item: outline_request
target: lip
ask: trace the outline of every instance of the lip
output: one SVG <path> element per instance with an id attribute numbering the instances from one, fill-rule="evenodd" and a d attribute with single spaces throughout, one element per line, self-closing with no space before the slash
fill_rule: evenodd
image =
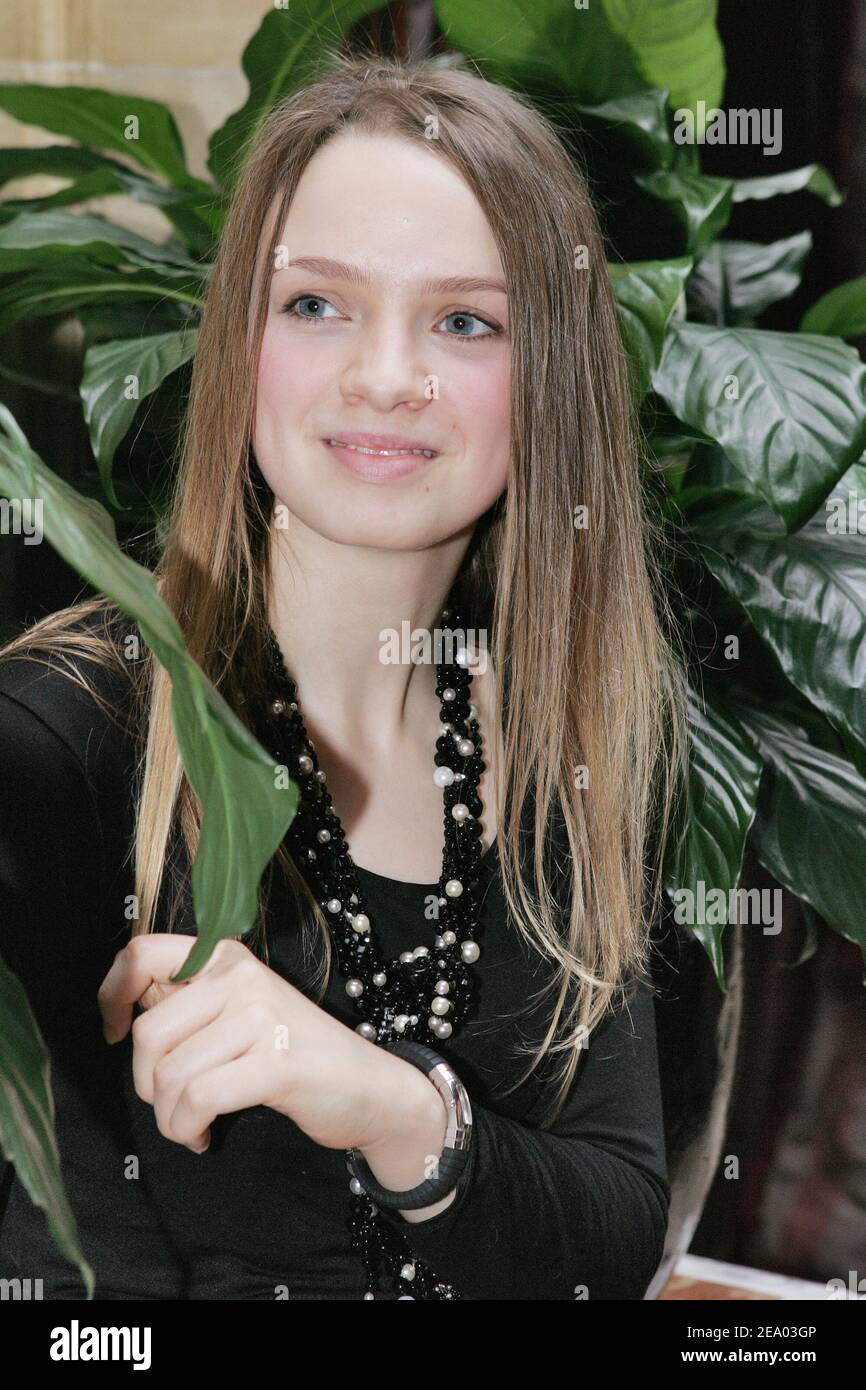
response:
<path id="1" fill-rule="evenodd" d="M 440 452 L 424 441 L 413 440 L 406 437 L 358 432 L 340 432 L 322 438 L 323 445 L 354 475 L 370 481 L 387 481 L 413 473 L 435 462 Z M 405 453 L 393 453 L 389 456 L 361 453 L 358 449 L 405 450 Z M 434 455 L 431 459 L 410 450 L 428 449 Z M 339 440 L 342 445 L 355 445 L 359 448 L 341 447 L 329 443 L 330 439 Z"/>

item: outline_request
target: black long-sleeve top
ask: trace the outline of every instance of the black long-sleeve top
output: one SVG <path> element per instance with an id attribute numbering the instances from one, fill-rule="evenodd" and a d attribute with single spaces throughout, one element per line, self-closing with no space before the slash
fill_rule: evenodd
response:
<path id="1" fill-rule="evenodd" d="M 364 1266 L 349 1246 L 346 1154 L 316 1145 L 287 1117 L 262 1106 L 215 1118 L 210 1149 L 200 1157 L 161 1135 L 150 1106 L 133 1091 L 131 1035 L 112 1047 L 104 1042 L 96 992 L 117 951 L 129 940 L 132 921 L 133 739 L 66 675 L 28 658 L 0 662 L 0 955 L 23 983 L 48 1047 L 63 1178 L 100 1299 L 359 1299 L 364 1293 Z M 481 1002 L 476 1016 L 446 1043 L 436 1044 L 468 1088 L 474 1121 L 474 1142 L 458 1194 L 447 1209 L 418 1224 L 391 1213 L 415 1254 L 469 1299 L 641 1299 L 662 1256 L 669 1201 L 651 986 L 640 980 L 593 1031 L 563 1110 L 550 1128 L 539 1127 L 549 1093 L 535 1075 L 507 1097 L 500 1094 L 526 1066 L 513 1044 L 541 1039 L 551 996 L 526 1011 L 527 999 L 549 978 L 548 967 L 513 927 L 502 895 L 495 846 L 481 860 L 485 886 L 483 950 L 476 967 Z M 85 1289 L 77 1269 L 57 1253 L 44 1217 L 14 1175 L 0 1226 L 0 1278 L 41 1278 L 46 1299 L 82 1298 Z M 358 868 L 372 920 L 389 957 L 436 934 L 423 909 L 438 886 L 398 882 Z M 311 971 L 287 897 L 277 890 L 268 905 L 269 966 L 307 990 Z M 358 1022 L 335 966 L 322 1006 L 352 1028 Z M 90 662 L 86 672 L 117 709 L 129 698 L 126 679 Z M 189 894 L 175 930 L 196 933 Z"/>

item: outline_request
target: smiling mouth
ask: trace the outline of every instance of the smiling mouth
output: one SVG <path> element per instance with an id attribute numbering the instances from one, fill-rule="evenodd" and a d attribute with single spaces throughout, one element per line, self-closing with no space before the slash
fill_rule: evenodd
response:
<path id="1" fill-rule="evenodd" d="M 414 448 L 378 449 L 347 443 L 338 439 L 326 439 L 328 446 L 344 448 L 363 454 L 375 457 L 390 458 L 399 458 L 413 455 L 431 459 L 437 457 L 436 451 L 422 448 Z"/>

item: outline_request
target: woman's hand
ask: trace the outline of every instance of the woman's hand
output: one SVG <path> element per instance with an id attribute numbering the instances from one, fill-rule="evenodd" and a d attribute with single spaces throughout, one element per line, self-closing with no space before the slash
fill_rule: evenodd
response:
<path id="1" fill-rule="evenodd" d="M 132 1022 L 134 1085 L 139 1098 L 153 1105 L 158 1128 L 167 1138 L 203 1152 L 210 1142 L 209 1126 L 216 1115 L 263 1104 L 289 1117 L 313 1140 L 327 1148 L 357 1148 L 367 1156 L 381 1155 L 383 1162 L 420 1147 L 419 1164 L 444 1137 L 447 1115 L 435 1088 L 419 1070 L 372 1043 L 336 1019 L 258 959 L 236 938 L 220 941 L 204 969 L 188 981 L 170 983 L 196 941 L 194 936 L 162 933 L 136 936 L 118 953 L 97 994 L 107 1041 L 120 1041 L 129 1031 L 135 1002 L 148 1010 Z"/>

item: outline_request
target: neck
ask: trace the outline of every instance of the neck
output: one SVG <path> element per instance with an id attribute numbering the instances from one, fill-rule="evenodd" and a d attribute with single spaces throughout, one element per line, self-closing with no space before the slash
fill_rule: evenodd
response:
<path id="1" fill-rule="evenodd" d="M 472 531 L 420 551 L 381 550 L 337 544 L 309 530 L 293 516 L 291 531 L 272 531 L 268 619 L 281 648 L 310 727 L 327 728 L 332 740 L 383 755 L 415 727 L 436 726 L 439 705 L 435 692 L 435 666 L 393 659 L 392 632 L 399 638 L 406 622 L 410 631 L 437 629 Z"/>

